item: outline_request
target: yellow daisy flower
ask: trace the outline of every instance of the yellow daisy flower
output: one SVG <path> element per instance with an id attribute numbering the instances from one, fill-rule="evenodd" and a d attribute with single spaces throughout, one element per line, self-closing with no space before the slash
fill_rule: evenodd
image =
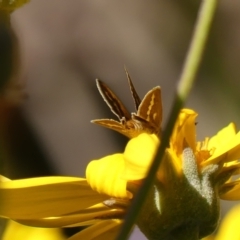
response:
<path id="1" fill-rule="evenodd" d="M 156 88 L 147 94 L 149 105 L 145 114 L 141 104 L 137 106 L 142 109 L 127 122 L 134 123 L 129 135 L 126 120 L 114 125 L 123 127 L 113 129 L 131 137 L 123 153 L 119 153 L 104 157 L 90 162 L 86 170 L 86 178 L 68 177 L 47 177 L 16 180 L 12 181 L 3 177 L 0 187 L 0 197 L 1 203 L 0 216 L 29 226 L 54 228 L 61 227 L 88 226 L 84 230 L 69 238 L 70 240 L 83 239 L 115 239 L 121 226 L 125 213 L 135 193 L 141 185 L 155 156 L 160 143 L 157 133 L 161 132 L 157 122 L 150 124 L 151 118 L 161 122 L 161 116 L 155 114 L 154 103 L 159 102 L 160 88 Z M 197 113 L 190 109 L 182 109 L 176 122 L 169 144 L 157 173 L 155 182 L 140 213 L 137 224 L 143 233 L 150 239 L 199 239 L 212 233 L 218 224 L 219 216 L 219 199 L 235 200 L 240 199 L 239 188 L 239 180 L 230 178 L 239 172 L 240 165 L 238 159 L 240 155 L 240 132 L 236 133 L 235 127 L 232 123 L 211 138 L 207 138 L 201 143 L 196 142 L 196 126 L 195 121 Z M 108 120 L 103 124 L 109 124 Z"/>

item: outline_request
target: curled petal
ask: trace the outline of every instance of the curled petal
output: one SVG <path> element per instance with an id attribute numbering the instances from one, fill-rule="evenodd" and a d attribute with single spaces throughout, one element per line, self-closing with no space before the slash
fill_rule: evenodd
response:
<path id="1" fill-rule="evenodd" d="M 197 116 L 196 112 L 190 109 L 182 109 L 179 115 L 174 128 L 170 141 L 171 147 L 173 148 L 177 155 L 181 155 L 183 150 L 186 146 L 183 145 L 187 143 L 187 144 L 195 153 L 196 143 L 196 133 L 195 120 Z"/>
<path id="2" fill-rule="evenodd" d="M 159 141 L 158 137 L 154 134 L 152 134 L 142 133 L 136 137 L 131 139 L 128 143 L 124 152 L 125 167 L 123 176 L 122 177 L 127 180 L 137 180 L 145 178 L 148 172 L 148 170 L 156 154 L 157 149 L 159 145 Z"/>
<path id="3" fill-rule="evenodd" d="M 126 187 L 127 181 L 121 178 L 124 168 L 125 163 L 124 162 L 123 154 L 115 154 L 104 157 L 98 160 L 94 160 L 89 163 L 86 170 L 86 177 L 88 182 L 92 189 L 100 193 L 103 193 L 113 197 L 124 198 L 129 197 L 129 193 L 126 191 Z"/>

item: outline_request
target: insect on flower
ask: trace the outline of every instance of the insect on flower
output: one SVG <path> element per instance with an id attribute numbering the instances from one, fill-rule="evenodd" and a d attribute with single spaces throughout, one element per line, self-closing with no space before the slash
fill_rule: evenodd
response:
<path id="1" fill-rule="evenodd" d="M 12 180 L 0 176 L 0 199 L 1 203 L 0 218 L 10 219 L 16 222 L 34 227 L 51 228 L 62 227 L 86 226 L 88 227 L 72 236 L 69 240 L 115 239 L 123 223 L 128 208 L 145 178 L 154 159 L 161 140 L 156 134 L 160 132 L 160 126 L 162 114 L 160 87 L 154 88 L 148 92 L 142 101 L 138 96 L 127 73 L 131 90 L 137 111 L 131 115 L 112 91 L 103 82 L 97 82 L 100 92 L 111 109 L 119 118 L 120 122 L 108 119 L 96 120 L 94 122 L 119 132 L 130 138 L 123 152 L 111 154 L 95 160 L 90 161 L 86 169 L 86 178 L 57 176 Z M 212 233 L 218 225 L 220 208 L 218 200 L 240 200 L 240 179 L 234 178 L 240 173 L 240 133 L 236 129 L 235 123 L 231 123 L 220 131 L 216 135 L 201 142 L 196 141 L 196 123 L 197 112 L 191 109 L 181 109 L 160 166 L 157 170 L 155 180 L 141 209 L 136 223 L 139 228 L 149 240 L 159 239 L 164 240 L 198 240 Z"/>
<path id="2" fill-rule="evenodd" d="M 96 80 L 98 89 L 101 95 L 111 110 L 118 118 L 120 122 L 112 119 L 101 119 L 93 120 L 90 122 L 109 128 L 118 132 L 130 138 L 136 137 L 141 133 L 159 134 L 161 130 L 162 114 L 161 91 L 159 86 L 155 87 L 148 92 L 144 97 L 142 102 L 136 91 L 129 75 L 126 69 L 125 69 L 127 76 L 129 85 L 134 102 L 135 106 L 137 112 L 130 114 L 129 112 L 121 101 L 116 95 L 106 84 L 99 80 Z"/>

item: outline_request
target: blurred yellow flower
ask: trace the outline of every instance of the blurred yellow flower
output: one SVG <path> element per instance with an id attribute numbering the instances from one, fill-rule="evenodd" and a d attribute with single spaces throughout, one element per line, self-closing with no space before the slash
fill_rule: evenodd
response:
<path id="1" fill-rule="evenodd" d="M 240 222 L 240 205 L 237 205 L 231 209 L 223 219 L 216 234 L 214 235 L 212 235 L 206 238 L 203 239 L 205 240 L 239 240 L 240 238 L 240 228 L 239 230 Z"/>
<path id="2" fill-rule="evenodd" d="M 5 11 L 9 11 L 10 12 L 15 10 L 20 7 L 21 7 L 25 4 L 29 2 L 31 0 L 2 0 L 0 3 L 0 12 L 1 10 Z"/>
<path id="3" fill-rule="evenodd" d="M 239 230 L 240 222 L 240 205 L 236 205 L 238 206 L 233 207 L 224 218 L 220 225 L 219 231 L 218 232 L 214 239 L 215 240 L 239 240 L 240 238 L 240 228 Z"/>
<path id="4" fill-rule="evenodd" d="M 8 28 L 11 29 L 11 24 L 10 17 L 11 13 L 24 5 L 30 1 L 31 0 L 1 0 L 0 3 L 0 23 L 2 26 L 0 27 L 4 27 L 3 26 Z"/>

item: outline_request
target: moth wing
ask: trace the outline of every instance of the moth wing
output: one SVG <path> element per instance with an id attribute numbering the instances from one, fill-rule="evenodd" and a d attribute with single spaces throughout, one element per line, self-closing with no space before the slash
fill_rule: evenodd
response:
<path id="1" fill-rule="evenodd" d="M 127 74 L 128 81 L 130 88 L 131 94 L 133 98 L 135 105 L 136 111 L 137 111 L 141 102 L 141 100 L 135 89 L 134 85 L 133 84 L 130 76 L 126 68 L 125 67 L 126 76 Z"/>
<path id="2" fill-rule="evenodd" d="M 140 118 L 144 119 L 157 128 L 157 131 L 160 131 L 160 129 L 162 121 L 162 111 L 161 92 L 161 88 L 158 86 L 147 92 L 147 93 L 144 97 L 139 107 L 137 114 Z"/>
<path id="3" fill-rule="evenodd" d="M 102 97 L 111 110 L 119 119 L 120 121 L 123 117 L 124 118 L 127 120 L 129 120 L 131 118 L 131 114 L 129 112 L 120 100 L 112 90 L 103 82 L 97 79 L 96 81 L 97 87 Z"/>
<path id="4" fill-rule="evenodd" d="M 124 127 L 126 126 L 121 123 L 112 119 L 95 119 L 97 120 L 92 120 L 91 123 L 97 124 L 101 126 L 105 127 L 118 132 L 128 137 L 130 137 L 128 130 Z"/>

